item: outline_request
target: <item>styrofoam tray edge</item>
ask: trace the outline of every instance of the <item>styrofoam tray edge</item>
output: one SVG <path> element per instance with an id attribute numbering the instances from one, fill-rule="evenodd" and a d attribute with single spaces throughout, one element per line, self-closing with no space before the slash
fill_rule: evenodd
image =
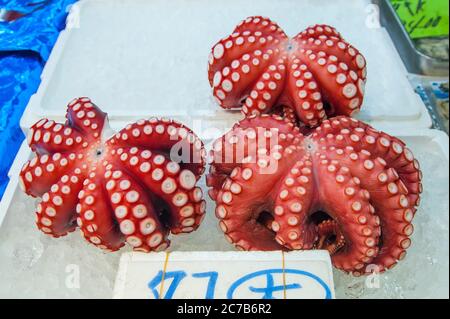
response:
<path id="1" fill-rule="evenodd" d="M 19 174 L 22 167 L 29 158 L 31 151 L 25 139 L 21 145 L 13 163 L 8 173 L 9 181 L 1 201 L 0 202 L 0 228 L 12 202 L 15 193 L 16 193 L 19 180 Z"/>

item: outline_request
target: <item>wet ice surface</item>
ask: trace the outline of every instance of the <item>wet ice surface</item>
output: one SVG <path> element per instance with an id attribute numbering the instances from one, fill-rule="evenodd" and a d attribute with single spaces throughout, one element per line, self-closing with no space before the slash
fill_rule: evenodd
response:
<path id="1" fill-rule="evenodd" d="M 63 238 L 53 239 L 38 231 L 34 222 L 34 213 L 35 200 L 26 196 L 18 190 L 0 231 L 0 298 L 11 297 L 110 298 L 121 253 L 104 253 L 86 242 L 77 231 Z M 443 158 L 430 151 L 426 154 L 415 151 L 416 155 L 420 161 L 424 175 L 424 192 L 421 206 L 414 220 L 415 230 L 412 247 L 408 251 L 407 257 L 394 269 L 372 280 L 366 286 L 367 277 L 355 278 L 335 270 L 336 298 L 413 298 L 448 297 L 449 247 L 448 165 Z M 227 242 L 217 225 L 213 203 L 208 199 L 207 216 L 198 231 L 191 234 L 177 236 L 173 238 L 170 250 L 192 251 L 233 250 L 232 246 Z M 73 274 L 79 268 L 80 288 L 73 287 Z M 127 246 L 121 251 L 131 251 Z M 378 283 L 380 288 L 370 288 Z M 204 178 L 201 183 L 204 190 Z M 414 149 L 414 145 L 407 143 Z"/>
<path id="2" fill-rule="evenodd" d="M 110 298 L 120 254 L 105 254 L 92 245 L 88 245 L 77 231 L 69 235 L 58 239 L 51 238 L 38 230 L 35 224 L 34 209 L 35 200 L 18 191 L 1 228 L 0 235 L 0 298 L 78 298 L 87 297 Z M 76 275 L 79 270 L 79 289 L 77 283 L 72 275 Z"/>
<path id="3" fill-rule="evenodd" d="M 81 236 L 78 231 L 57 239 L 52 238 L 39 231 L 35 224 L 34 209 L 36 200 L 23 194 L 21 191 L 17 191 L 5 220 L 0 229 L 0 298 L 111 298 L 120 257 L 120 253 L 105 253 L 87 242 Z M 207 251 L 218 250 L 222 251 L 234 249 L 225 239 L 217 224 L 213 211 L 214 206 L 208 198 L 208 214 L 198 231 L 192 234 L 185 234 L 171 237 L 172 243 L 170 250 L 181 250 L 185 251 L 200 250 Z M 79 270 L 79 289 L 73 279 Z M 121 252 L 132 251 L 128 246 L 122 248 Z M 203 177 L 201 186 L 205 189 Z"/>

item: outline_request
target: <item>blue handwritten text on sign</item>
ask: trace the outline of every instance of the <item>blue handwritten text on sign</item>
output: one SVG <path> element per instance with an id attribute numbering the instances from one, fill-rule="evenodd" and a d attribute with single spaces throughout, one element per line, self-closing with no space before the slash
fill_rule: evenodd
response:
<path id="1" fill-rule="evenodd" d="M 324 299 L 331 299 L 332 295 L 330 287 L 319 277 L 312 273 L 306 271 L 294 269 L 267 269 L 244 275 L 233 282 L 228 289 L 226 297 L 230 299 L 236 298 L 236 294 L 243 293 L 252 294 L 261 299 L 275 299 L 274 293 L 286 290 L 287 291 L 304 288 L 300 282 L 307 283 L 308 280 L 322 288 L 324 292 Z M 183 280 L 189 276 L 186 271 L 180 270 L 178 271 L 169 271 L 164 274 L 163 271 L 159 271 L 153 279 L 149 281 L 148 286 L 155 299 L 172 299 Z M 210 272 L 192 273 L 190 276 L 195 279 L 202 282 L 205 287 L 205 299 L 214 299 L 217 283 L 219 276 L 218 272 L 212 271 Z M 164 284 L 168 285 L 163 297 L 161 297 L 158 288 L 162 283 L 164 277 Z M 284 284 L 279 280 L 282 274 L 288 275 L 291 281 Z M 264 281 L 264 285 L 260 284 Z"/>

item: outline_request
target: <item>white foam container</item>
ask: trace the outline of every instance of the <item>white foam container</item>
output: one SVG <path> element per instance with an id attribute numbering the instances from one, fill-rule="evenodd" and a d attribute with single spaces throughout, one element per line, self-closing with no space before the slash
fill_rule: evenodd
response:
<path id="1" fill-rule="evenodd" d="M 73 6 L 69 17 L 70 27 L 61 32 L 42 74 L 42 82 L 36 94 L 32 97 L 21 121 L 21 126 L 25 130 L 43 116 L 56 120 L 62 120 L 65 114 L 65 107 L 70 100 L 79 96 L 88 96 L 110 115 L 113 127 L 122 127 L 124 123 L 151 116 L 168 116 L 176 118 L 191 126 L 195 120 L 201 120 L 203 128 L 224 125 L 229 126 L 241 117 L 240 112 L 231 113 L 221 109 L 213 99 L 207 77 L 207 60 L 211 48 L 219 39 L 230 34 L 236 25 L 247 16 L 260 15 L 271 17 L 291 36 L 316 23 L 325 23 L 335 26 L 345 38 L 365 55 L 368 62 L 368 79 L 365 98 L 361 113 L 357 117 L 376 126 L 417 127 L 431 127 L 431 120 L 419 96 L 413 92 L 406 76 L 407 72 L 386 30 L 376 26 L 376 13 L 369 0 L 283 0 L 279 1 L 263 0 L 221 0 L 217 1 L 197 0 L 188 1 L 142 0 L 83 0 Z"/>
<path id="2" fill-rule="evenodd" d="M 368 1 L 346 0 L 329 1 L 307 0 L 299 2 L 292 0 L 279 1 L 257 0 L 242 1 L 230 0 L 211 1 L 195 0 L 154 1 L 82 0 L 71 9 L 70 19 L 80 26 L 65 30 L 60 35 L 42 75 L 42 83 L 37 92 L 31 99 L 21 121 L 24 132 L 42 116 L 63 122 L 67 103 L 75 96 L 88 96 L 109 114 L 112 128 L 119 129 L 139 118 L 154 116 L 165 116 L 179 119 L 189 126 L 208 143 L 219 133 L 206 128 L 223 130 L 240 118 L 240 113 L 221 110 L 212 99 L 206 73 L 207 56 L 210 48 L 218 39 L 228 34 L 239 21 L 249 15 L 261 14 L 273 18 L 291 35 L 314 23 L 328 23 L 335 26 L 348 40 L 362 51 L 369 62 L 367 93 L 363 109 L 358 117 L 376 127 L 403 139 L 419 158 L 424 159 L 430 154 L 442 161 L 442 167 L 424 167 L 424 176 L 448 175 L 449 147 L 448 137 L 444 132 L 427 129 L 431 122 L 422 101 L 412 90 L 406 77 L 406 71 L 386 31 L 382 28 L 366 28 Z M 0 233 L 7 231 L 1 224 L 5 218 L 13 218 L 14 198 L 23 198 L 18 187 L 18 174 L 23 164 L 32 154 L 24 141 L 9 172 L 10 181 L 0 204 Z M 448 298 L 448 246 L 435 258 L 445 256 L 447 263 L 433 268 L 447 278 L 439 282 L 423 280 L 419 284 L 420 289 L 410 292 L 410 297 L 425 298 L 433 294 Z M 203 228 L 179 240 L 174 237 L 172 250 L 219 250 L 229 244 L 220 242 L 209 242 Z M 428 204 L 448 202 L 448 192 L 438 195 L 430 182 L 423 197 Z M 418 211 L 422 214 L 432 213 L 448 221 L 448 206 L 443 210 L 441 205 L 436 209 L 428 207 L 428 211 Z M 45 272 L 40 271 L 41 278 L 33 279 L 32 285 L 45 287 Z M 413 249 L 407 259 L 417 262 L 424 253 Z M 336 291 L 336 297 L 348 297 L 341 282 Z M 207 213 L 213 219 L 214 203 L 208 199 Z M 68 264 L 67 256 L 56 262 Z M 38 231 L 32 224 L 28 231 Z M 94 293 L 90 293 L 89 297 L 99 297 Z M 52 258 L 44 253 L 43 258 Z M 446 236 L 448 244 L 448 224 Z"/>

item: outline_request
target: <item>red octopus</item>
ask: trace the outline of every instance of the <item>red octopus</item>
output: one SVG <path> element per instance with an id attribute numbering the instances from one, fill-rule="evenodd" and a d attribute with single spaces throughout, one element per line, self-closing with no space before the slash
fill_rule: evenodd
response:
<path id="1" fill-rule="evenodd" d="M 356 275 L 389 269 L 405 257 L 406 250 L 411 244 L 410 236 L 413 232 L 412 222 L 422 189 L 419 163 L 402 141 L 385 133 L 377 131 L 368 125 L 349 117 L 339 116 L 325 121 L 308 135 L 302 134 L 297 126 L 279 116 L 266 114 L 259 116 L 251 116 L 236 124 L 233 129 L 215 142 L 212 151 L 210 172 L 207 178 L 210 197 L 217 202 L 216 215 L 220 220 L 220 226 L 228 240 L 241 250 L 278 250 L 327 249 L 332 256 L 333 264 L 338 268 Z"/>
<path id="2" fill-rule="evenodd" d="M 337 115 L 351 115 L 360 109 L 363 100 L 366 77 L 366 61 L 359 51 L 346 42 L 334 28 L 326 25 L 314 25 L 290 39 L 278 25 L 267 18 L 255 16 L 242 21 L 235 29 L 232 34 L 215 44 L 209 57 L 208 72 L 209 81 L 219 105 L 225 108 L 242 108 L 242 112 L 246 115 L 265 113 L 277 113 L 280 108 L 285 108 L 307 126 L 314 127 L 328 116 Z"/>
<path id="3" fill-rule="evenodd" d="M 107 114 L 103 112 L 87 97 L 74 99 L 68 106 L 65 125 L 44 118 L 32 126 L 28 136 L 28 143 L 37 156 L 24 165 L 20 175 L 20 185 L 28 195 L 43 198 L 37 207 L 36 219 L 38 228 L 45 233 L 54 237 L 63 236 L 79 227 L 83 236 L 91 243 L 102 249 L 113 251 L 120 249 L 126 241 L 134 250 L 147 252 L 163 250 L 170 244 L 168 233 L 188 233 L 196 229 L 204 218 L 205 206 L 201 190 L 196 184 L 204 170 L 204 145 L 192 131 L 176 121 L 164 119 L 141 120 L 129 125 L 113 136 L 105 136 L 108 132 Z"/>

